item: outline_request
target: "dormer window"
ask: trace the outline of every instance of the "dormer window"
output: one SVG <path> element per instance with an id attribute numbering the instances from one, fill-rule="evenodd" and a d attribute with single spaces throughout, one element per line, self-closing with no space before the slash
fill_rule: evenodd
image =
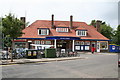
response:
<path id="1" fill-rule="evenodd" d="M 45 28 L 42 28 L 38 29 L 38 35 L 49 35 L 49 29 Z"/>
<path id="2" fill-rule="evenodd" d="M 67 28 L 56 28 L 56 31 L 59 32 L 69 32 L 69 29 Z"/>
<path id="3" fill-rule="evenodd" d="M 87 30 L 76 30 L 76 35 L 79 36 L 87 36 Z"/>

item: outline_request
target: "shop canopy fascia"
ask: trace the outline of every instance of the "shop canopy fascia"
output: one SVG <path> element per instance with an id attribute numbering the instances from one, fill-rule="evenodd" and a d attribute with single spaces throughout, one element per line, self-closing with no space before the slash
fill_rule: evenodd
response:
<path id="1" fill-rule="evenodd" d="M 24 39 L 37 40 L 56 40 L 54 39 L 59 40 L 79 40 L 92 41 L 111 41 L 113 40 L 108 40 L 96 39 L 80 39 L 80 37 L 70 37 L 58 36 L 48 36 L 45 38 L 14 38 L 17 39 Z"/>

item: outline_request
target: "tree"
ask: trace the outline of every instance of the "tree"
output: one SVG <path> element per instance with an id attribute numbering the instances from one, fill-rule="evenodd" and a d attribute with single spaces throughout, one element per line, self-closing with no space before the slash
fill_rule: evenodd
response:
<path id="1" fill-rule="evenodd" d="M 100 27 L 100 33 L 106 37 L 110 39 L 114 38 L 113 37 L 113 32 L 114 32 L 113 28 L 110 27 L 110 25 L 108 25 L 104 22 L 101 22 Z M 90 24 L 91 25 L 93 25 L 96 29 L 96 20 L 92 20 Z"/>
<path id="2" fill-rule="evenodd" d="M 114 32 L 113 28 L 112 28 L 104 22 L 104 23 L 101 24 L 100 29 L 101 29 L 100 33 L 106 37 L 110 39 L 114 38 L 113 37 L 113 32 Z"/>
<path id="3" fill-rule="evenodd" d="M 118 25 L 117 30 L 116 30 L 112 41 L 114 41 L 112 42 L 118 45 L 120 45 L 120 25 Z"/>
<path id="4" fill-rule="evenodd" d="M 12 14 L 10 13 L 7 15 L 5 15 L 5 18 L 2 18 L 2 23 L 3 29 L 2 27 L 2 32 L 4 35 L 4 39 L 5 47 L 11 47 L 12 45 L 12 40 L 15 38 L 19 37 L 23 34 L 22 31 L 22 27 L 21 27 L 24 23 Z"/>
<path id="5" fill-rule="evenodd" d="M 0 18 L 0 46 L 1 44 L 0 49 L 4 48 L 3 47 L 2 42 L 3 41 L 2 38 L 2 18 Z"/>

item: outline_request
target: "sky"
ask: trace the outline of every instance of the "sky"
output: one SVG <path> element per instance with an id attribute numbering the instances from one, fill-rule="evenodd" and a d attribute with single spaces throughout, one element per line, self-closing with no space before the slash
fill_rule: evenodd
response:
<path id="1" fill-rule="evenodd" d="M 30 23 L 30 24 L 37 20 L 51 20 L 51 15 L 54 14 L 54 20 L 67 21 L 71 20 L 70 19 L 70 15 L 73 15 L 73 21 L 86 22 L 88 24 L 90 24 L 91 20 L 99 20 L 104 21 L 113 28 L 114 28 L 115 30 L 118 25 L 118 4 L 119 0 L 0 0 L 0 14 L 3 18 L 5 16 L 3 15 L 8 15 L 8 13 L 13 13 L 16 17 L 20 18 L 25 16 L 28 23 L 29 21 Z"/>

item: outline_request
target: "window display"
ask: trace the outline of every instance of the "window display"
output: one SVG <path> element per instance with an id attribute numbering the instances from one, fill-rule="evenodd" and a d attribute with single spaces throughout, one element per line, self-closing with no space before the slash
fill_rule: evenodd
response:
<path id="1" fill-rule="evenodd" d="M 107 50 L 108 48 L 108 43 L 106 42 L 100 42 L 100 49 L 103 50 Z"/>

